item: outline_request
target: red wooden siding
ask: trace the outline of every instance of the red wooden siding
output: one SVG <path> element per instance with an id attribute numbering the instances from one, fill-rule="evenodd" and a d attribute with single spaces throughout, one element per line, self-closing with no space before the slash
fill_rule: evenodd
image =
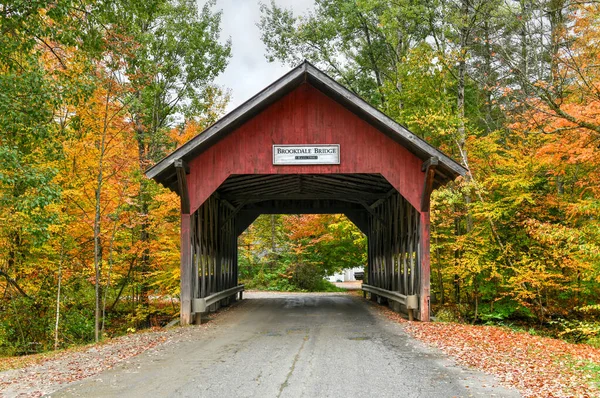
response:
<path id="1" fill-rule="evenodd" d="M 419 209 L 425 174 L 421 170 L 422 161 L 403 147 L 309 84 L 303 84 L 234 131 L 191 161 L 188 182 L 192 213 L 232 174 L 298 174 L 321 173 L 378 173 L 384 176 L 415 208 Z M 272 161 L 272 144 L 340 144 L 340 165 L 273 166 Z"/>

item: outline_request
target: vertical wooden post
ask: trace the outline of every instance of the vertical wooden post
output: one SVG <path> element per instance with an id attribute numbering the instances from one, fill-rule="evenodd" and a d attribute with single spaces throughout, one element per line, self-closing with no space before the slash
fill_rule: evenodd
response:
<path id="1" fill-rule="evenodd" d="M 190 229 L 191 225 L 190 206 L 186 177 L 188 167 L 182 159 L 174 159 L 174 165 L 177 174 L 178 192 L 180 197 L 181 211 L 180 253 L 180 325 L 190 325 L 192 318 L 192 295 L 193 289 L 192 278 L 198 277 L 192 274 L 192 248 L 191 233 Z"/>
<path id="2" fill-rule="evenodd" d="M 189 325 L 192 321 L 192 255 L 190 233 L 191 215 L 182 213 L 181 216 L 181 231 L 180 274 L 180 325 Z"/>
<path id="3" fill-rule="evenodd" d="M 440 160 L 436 157 L 432 157 L 422 164 L 422 171 L 425 172 L 425 176 L 421 198 L 420 221 L 420 229 L 419 233 L 420 247 L 420 266 L 421 270 L 420 277 L 420 320 L 427 322 L 430 320 L 430 199 L 435 177 L 435 172 Z"/>
<path id="4" fill-rule="evenodd" d="M 238 237 L 235 231 L 236 230 L 235 225 L 235 221 L 232 221 L 232 229 L 231 233 L 232 245 L 233 245 L 232 250 L 232 287 L 238 285 Z"/>
<path id="5" fill-rule="evenodd" d="M 367 242 L 367 264 L 366 271 L 364 275 L 364 283 L 368 284 L 372 284 L 372 275 L 371 277 L 372 269 L 372 250 L 371 246 L 372 242 L 372 235 L 371 230 L 370 215 L 367 215 L 367 230 L 366 234 Z"/>
<path id="6" fill-rule="evenodd" d="M 421 271 L 420 276 L 420 290 L 419 294 L 420 298 L 420 320 L 424 322 L 430 321 L 430 212 L 421 212 L 420 215 L 420 262 Z"/>

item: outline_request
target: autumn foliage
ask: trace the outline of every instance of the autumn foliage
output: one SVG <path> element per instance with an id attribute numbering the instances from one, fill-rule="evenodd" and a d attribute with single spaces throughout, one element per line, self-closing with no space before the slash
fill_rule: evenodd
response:
<path id="1" fill-rule="evenodd" d="M 271 290 L 304 291 L 336 291 L 334 286 L 322 279 L 327 276 L 339 272 L 343 269 L 364 266 L 366 259 L 366 238 L 351 221 L 342 215 L 312 214 L 302 215 L 262 215 L 239 237 L 240 277 L 247 287 Z"/>
<path id="2" fill-rule="evenodd" d="M 310 60 L 346 86 L 432 144 L 458 160 L 469 170 L 466 176 L 434 192 L 431 217 L 431 278 L 433 315 L 465 322 L 533 325 L 556 336 L 598 345 L 600 333 L 598 305 L 600 298 L 600 95 L 599 40 L 600 8 L 597 2 L 556 0 L 514 1 L 486 0 L 441 0 L 425 2 L 369 0 L 365 1 L 324 0 L 316 3 L 314 12 L 299 15 L 274 3 L 262 6 L 261 28 L 268 58 L 292 64 L 303 58 Z"/>
<path id="3" fill-rule="evenodd" d="M 0 4 L 1 37 L 0 42 L 0 253 L 0 355 L 29 353 L 84 343 L 138 328 L 164 324 L 177 314 L 179 243 L 179 201 L 175 194 L 148 181 L 143 174 L 145 169 L 219 116 L 228 98 L 211 81 L 224 68 L 230 45 L 218 43 L 219 14 L 212 11 L 210 3 L 200 9 L 190 3 L 158 0 L 150 3 L 59 0 Z M 204 58 L 190 57 L 191 52 L 204 54 Z"/>
<path id="4" fill-rule="evenodd" d="M 312 14 L 299 17 L 275 4 L 263 5 L 259 24 L 269 59 L 294 64 L 306 58 L 372 104 L 463 164 L 470 173 L 434 193 L 431 217 L 431 275 L 433 316 L 463 322 L 532 326 L 558 337 L 599 345 L 600 325 L 600 5 L 593 1 L 541 0 L 519 2 L 494 0 L 383 1 L 319 0 Z M 231 43 L 219 41 L 220 14 L 211 10 L 212 1 L 199 10 L 193 2 L 164 0 L 144 2 L 133 0 L 40 1 L 0 4 L 0 354 L 21 354 L 74 345 L 142 327 L 163 324 L 176 315 L 179 280 L 179 219 L 177 195 L 144 178 L 143 171 L 223 115 L 227 97 L 213 82 L 230 57 Z M 239 240 L 241 278 L 260 288 L 288 290 L 322 289 L 323 276 L 342 268 L 365 265 L 365 237 L 344 217 L 337 215 L 263 215 Z"/>

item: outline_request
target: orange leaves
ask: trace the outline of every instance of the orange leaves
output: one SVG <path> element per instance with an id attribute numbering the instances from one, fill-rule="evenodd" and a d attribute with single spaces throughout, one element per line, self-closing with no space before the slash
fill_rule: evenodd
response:
<path id="1" fill-rule="evenodd" d="M 453 357 L 462 364 L 475 367 L 495 375 L 506 384 L 517 388 L 524 397 L 561 397 L 565 396 L 582 397 L 597 396 L 600 392 L 598 386 L 594 386 L 590 364 L 600 365 L 600 349 L 584 345 L 571 344 L 559 340 L 541 337 L 497 327 L 462 325 L 450 323 L 411 323 L 405 327 L 409 333 L 421 340 L 435 346 Z"/>
<path id="2" fill-rule="evenodd" d="M 155 202 L 149 213 L 149 227 L 153 234 L 154 238 L 149 242 L 148 247 L 151 254 L 152 270 L 149 275 L 152 279 L 152 286 L 159 294 L 176 295 L 179 293 L 180 260 L 179 253 L 180 238 L 179 233 L 179 197 L 173 192 L 163 190 L 154 197 Z M 138 254 L 142 252 L 143 248 L 139 247 L 136 252 Z"/>
<path id="3" fill-rule="evenodd" d="M 171 139 L 175 142 L 177 147 L 181 146 L 200 133 L 202 130 L 198 123 L 194 121 L 185 124 L 184 129 L 172 129 L 169 135 Z"/>
<path id="4" fill-rule="evenodd" d="M 126 116 L 122 111 L 123 106 L 120 100 L 123 89 L 115 80 L 99 71 L 101 79 L 92 96 L 71 109 L 73 124 L 72 138 L 62 143 L 65 156 L 63 171 L 59 177 L 61 184 L 65 189 L 65 195 L 72 215 L 90 225 L 91 223 L 99 173 L 102 173 L 102 189 L 101 193 L 102 213 L 106 219 L 117 210 L 131 193 L 132 183 L 130 179 L 131 174 L 137 167 L 135 146 Z M 75 236 L 82 236 L 81 232 Z"/>
<path id="5" fill-rule="evenodd" d="M 296 215 L 284 216 L 284 223 L 289 232 L 288 232 L 290 239 L 294 240 L 305 239 L 310 239 L 313 243 L 321 239 L 326 239 L 324 236 L 326 232 L 326 228 L 327 222 L 331 220 L 333 216 L 329 215 L 309 214 L 302 215 Z"/>

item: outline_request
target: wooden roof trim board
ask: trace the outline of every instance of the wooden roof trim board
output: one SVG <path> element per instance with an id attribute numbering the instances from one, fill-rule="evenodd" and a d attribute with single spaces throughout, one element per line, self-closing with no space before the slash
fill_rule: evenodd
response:
<path id="1" fill-rule="evenodd" d="M 406 148 L 424 161 L 434 157 L 439 159 L 439 168 L 447 173 L 443 174 L 455 177 L 466 174 L 467 170 L 457 162 L 375 108 L 305 60 L 301 65 L 296 67 L 270 85 L 170 154 L 146 171 L 146 176 L 172 188 L 175 172 L 174 162 L 177 158 L 188 162 L 229 133 L 305 82 L 310 84 L 348 109 Z"/>

